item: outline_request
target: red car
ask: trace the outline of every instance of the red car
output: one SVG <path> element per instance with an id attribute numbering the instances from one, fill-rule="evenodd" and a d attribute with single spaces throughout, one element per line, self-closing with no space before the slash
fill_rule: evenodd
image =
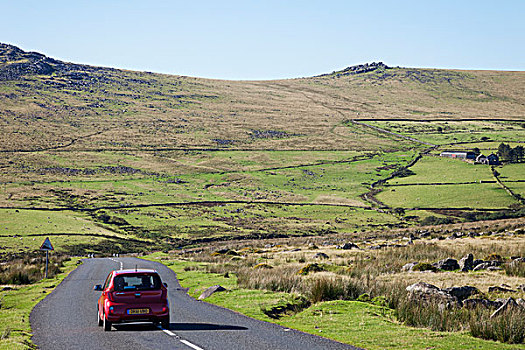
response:
<path id="1" fill-rule="evenodd" d="M 155 270 L 145 269 L 134 269 L 132 270 L 115 270 L 110 273 L 106 279 L 104 285 L 95 285 L 94 290 L 102 292 L 97 304 L 98 325 L 103 327 L 105 331 L 110 331 L 113 323 L 138 322 L 148 321 L 146 322 L 160 323 L 163 328 L 168 329 L 170 321 L 169 316 L 169 305 L 167 295 L 167 285 L 162 283 L 159 275 Z"/>

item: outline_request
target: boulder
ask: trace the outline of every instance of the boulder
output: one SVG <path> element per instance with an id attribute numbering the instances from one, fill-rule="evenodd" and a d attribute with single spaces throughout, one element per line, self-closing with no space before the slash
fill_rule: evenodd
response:
<path id="1" fill-rule="evenodd" d="M 419 263 L 417 262 L 411 262 L 413 263 L 409 263 L 405 264 L 402 268 L 402 271 L 413 271 L 414 266 L 415 266 Z"/>
<path id="2" fill-rule="evenodd" d="M 480 264 L 479 264 L 474 267 L 473 270 L 474 271 L 484 270 L 491 266 L 490 263 L 485 262 Z"/>
<path id="3" fill-rule="evenodd" d="M 208 297 L 217 292 L 225 291 L 227 290 L 223 287 L 219 285 L 215 285 L 206 289 L 198 298 L 200 300 L 202 300 Z"/>
<path id="4" fill-rule="evenodd" d="M 488 290 L 489 293 L 498 292 L 504 292 L 515 293 L 518 291 L 504 287 L 496 286 L 491 286 L 493 287 L 489 287 Z"/>
<path id="5" fill-rule="evenodd" d="M 447 258 L 439 261 L 437 263 L 431 264 L 438 269 L 447 271 L 451 271 L 459 269 L 459 266 L 457 260 L 451 258 Z"/>
<path id="6" fill-rule="evenodd" d="M 340 250 L 341 249 L 347 250 L 355 248 L 356 249 L 361 249 L 354 243 L 352 243 L 348 242 L 340 246 Z"/>
<path id="7" fill-rule="evenodd" d="M 458 299 L 435 286 L 424 282 L 419 282 L 406 287 L 406 289 L 409 293 L 409 297 L 413 300 L 431 302 L 436 302 L 440 304 L 451 305 L 455 305 L 458 303 Z"/>
<path id="8" fill-rule="evenodd" d="M 491 314 L 490 318 L 493 318 L 503 314 L 507 311 L 509 310 L 521 308 L 517 302 L 511 297 L 509 297 L 498 309 Z"/>
<path id="9" fill-rule="evenodd" d="M 499 271 L 504 269 L 502 267 L 494 266 L 490 266 L 486 269 L 489 271 Z"/>
<path id="10" fill-rule="evenodd" d="M 462 301 L 476 294 L 480 294 L 479 290 L 475 287 L 469 286 L 464 286 L 462 287 L 454 287 L 442 289 L 442 291 L 443 291 L 455 297 L 459 300 Z"/>
<path id="11" fill-rule="evenodd" d="M 462 272 L 466 272 L 473 269 L 474 267 L 474 261 L 473 254 L 469 254 L 459 260 L 458 264 L 459 266 L 459 268 Z"/>
<path id="12" fill-rule="evenodd" d="M 314 258 L 319 259 L 329 259 L 329 256 L 326 254 L 322 252 L 321 252 L 314 254 Z"/>
<path id="13" fill-rule="evenodd" d="M 523 309 L 525 310 L 525 300 L 521 298 L 517 298 L 519 299 L 516 299 L 516 303 Z"/>
<path id="14" fill-rule="evenodd" d="M 474 309 L 479 307 L 483 307 L 489 309 L 495 309 L 500 307 L 504 303 L 500 301 L 492 301 L 487 299 L 475 298 L 471 298 L 473 299 L 468 299 L 463 301 L 463 307 L 470 309 Z"/>
<path id="15" fill-rule="evenodd" d="M 485 262 L 481 259 L 475 259 L 473 262 L 473 266 L 475 267 L 480 264 L 484 263 Z"/>

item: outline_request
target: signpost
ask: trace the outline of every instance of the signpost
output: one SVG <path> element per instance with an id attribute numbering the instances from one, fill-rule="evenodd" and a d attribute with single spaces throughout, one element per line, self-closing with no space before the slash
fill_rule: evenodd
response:
<path id="1" fill-rule="evenodd" d="M 50 250 L 54 250 L 54 249 L 49 238 L 47 237 L 40 247 L 40 250 L 42 250 L 46 252 L 46 258 L 45 275 L 46 280 L 48 277 L 48 271 L 49 257 L 48 255 Z"/>

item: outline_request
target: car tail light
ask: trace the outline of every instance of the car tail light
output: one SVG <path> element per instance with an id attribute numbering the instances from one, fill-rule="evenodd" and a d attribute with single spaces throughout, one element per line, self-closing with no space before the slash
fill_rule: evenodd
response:
<path id="1" fill-rule="evenodd" d="M 114 313 L 114 308 L 112 305 L 109 309 L 109 313 L 112 314 Z"/>
<path id="2" fill-rule="evenodd" d="M 113 293 L 112 291 L 108 291 L 106 294 L 109 301 L 115 301 L 114 298 Z"/>

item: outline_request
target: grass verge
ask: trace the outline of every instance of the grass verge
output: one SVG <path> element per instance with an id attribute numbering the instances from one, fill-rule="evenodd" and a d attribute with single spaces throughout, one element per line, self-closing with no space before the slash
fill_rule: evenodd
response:
<path id="1" fill-rule="evenodd" d="M 397 322 L 390 309 L 364 302 L 335 300 L 317 303 L 297 313 L 286 314 L 279 318 L 271 318 L 264 312 L 273 306 L 286 304 L 297 298 L 293 294 L 238 288 L 236 276 L 232 274 L 215 273 L 209 269 L 207 264 L 180 260 L 169 260 L 166 254 L 157 253 L 146 257 L 165 264 L 175 271 L 182 286 L 189 289 L 188 294 L 197 298 L 205 288 L 218 284 L 226 288 L 226 292 L 217 293 L 206 299 L 206 301 L 263 321 L 272 322 L 287 327 L 369 349 L 455 349 L 522 349 L 521 345 L 511 345 L 474 338 L 464 331 L 454 332 L 436 332 L 427 329 L 408 327 Z"/>
<path id="2" fill-rule="evenodd" d="M 61 273 L 52 278 L 42 280 L 33 284 L 21 287 L 16 287 L 10 290 L 5 290 L 0 293 L 0 350 L 11 350 L 35 348 L 31 341 L 31 329 L 29 319 L 31 311 L 39 301 L 46 297 L 72 270 L 76 268 L 78 259 L 74 258 L 65 262 Z"/>

